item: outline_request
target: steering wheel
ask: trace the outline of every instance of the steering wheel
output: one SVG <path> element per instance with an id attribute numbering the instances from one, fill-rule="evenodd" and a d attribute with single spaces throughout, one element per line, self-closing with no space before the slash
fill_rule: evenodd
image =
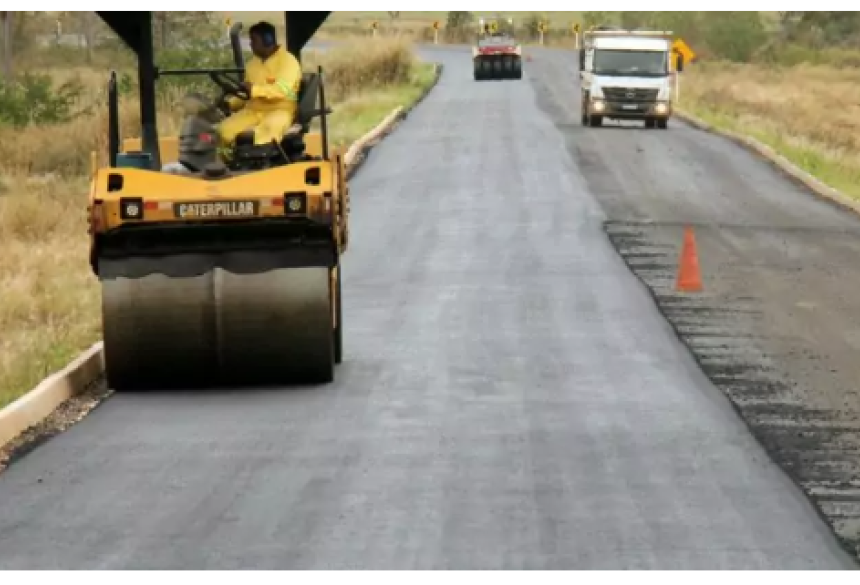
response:
<path id="1" fill-rule="evenodd" d="M 232 77 L 225 73 L 212 71 L 209 75 L 212 81 L 218 85 L 224 93 L 224 97 L 231 95 L 247 101 L 251 97 L 242 84 Z"/>

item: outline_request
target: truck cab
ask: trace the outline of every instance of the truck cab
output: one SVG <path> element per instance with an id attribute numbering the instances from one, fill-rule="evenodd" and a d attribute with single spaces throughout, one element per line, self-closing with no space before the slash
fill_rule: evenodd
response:
<path id="1" fill-rule="evenodd" d="M 683 60 L 672 53 L 673 36 L 671 32 L 653 31 L 594 30 L 585 33 L 580 54 L 580 71 L 582 92 L 581 115 L 583 125 L 601 126 L 604 119 L 645 121 L 645 127 L 666 129 L 673 112 L 673 97 L 674 75 L 683 68 Z"/>

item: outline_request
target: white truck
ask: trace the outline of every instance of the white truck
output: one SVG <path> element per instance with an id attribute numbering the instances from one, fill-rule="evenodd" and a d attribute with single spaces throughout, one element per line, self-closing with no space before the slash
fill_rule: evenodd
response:
<path id="1" fill-rule="evenodd" d="M 673 98 L 674 76 L 683 70 L 683 58 L 673 52 L 673 33 L 664 31 L 633 31 L 604 29 L 584 32 L 580 51 L 581 103 L 581 117 L 583 125 L 595 127 L 601 126 L 604 119 L 645 121 L 645 128 L 666 129 L 673 112 Z"/>

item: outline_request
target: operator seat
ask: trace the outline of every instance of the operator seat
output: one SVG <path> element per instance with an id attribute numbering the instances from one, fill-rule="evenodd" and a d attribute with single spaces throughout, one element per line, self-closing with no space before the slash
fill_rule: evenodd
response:
<path id="1" fill-rule="evenodd" d="M 321 81 L 317 73 L 307 73 L 303 75 L 299 91 L 298 104 L 294 124 L 286 130 L 281 141 L 280 146 L 291 160 L 302 156 L 305 147 L 303 139 L 304 134 L 309 133 L 311 123 L 314 117 L 323 113 L 317 107 L 317 100 L 319 93 L 319 86 Z M 243 160 L 282 157 L 279 150 L 273 144 L 259 145 L 254 145 L 254 129 L 241 132 L 235 139 L 235 160 Z"/>

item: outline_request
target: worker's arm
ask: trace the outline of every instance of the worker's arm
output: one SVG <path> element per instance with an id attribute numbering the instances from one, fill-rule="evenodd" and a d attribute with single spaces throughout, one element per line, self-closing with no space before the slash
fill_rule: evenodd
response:
<path id="1" fill-rule="evenodd" d="M 235 112 L 243 108 L 245 104 L 245 100 L 236 96 L 227 96 L 226 101 L 231 111 Z"/>
<path id="2" fill-rule="evenodd" d="M 288 52 L 278 65 L 274 79 L 267 79 L 265 83 L 256 83 L 252 85 L 251 98 L 259 98 L 274 102 L 283 101 L 298 101 L 296 90 L 300 85 L 302 74 L 301 68 L 297 60 Z"/>
<path id="3" fill-rule="evenodd" d="M 234 95 L 226 96 L 226 101 L 229 107 L 231 112 L 235 112 L 241 109 L 245 106 L 247 100 Z M 249 85 L 250 81 L 248 70 L 246 67 L 244 75 L 244 83 Z"/>

